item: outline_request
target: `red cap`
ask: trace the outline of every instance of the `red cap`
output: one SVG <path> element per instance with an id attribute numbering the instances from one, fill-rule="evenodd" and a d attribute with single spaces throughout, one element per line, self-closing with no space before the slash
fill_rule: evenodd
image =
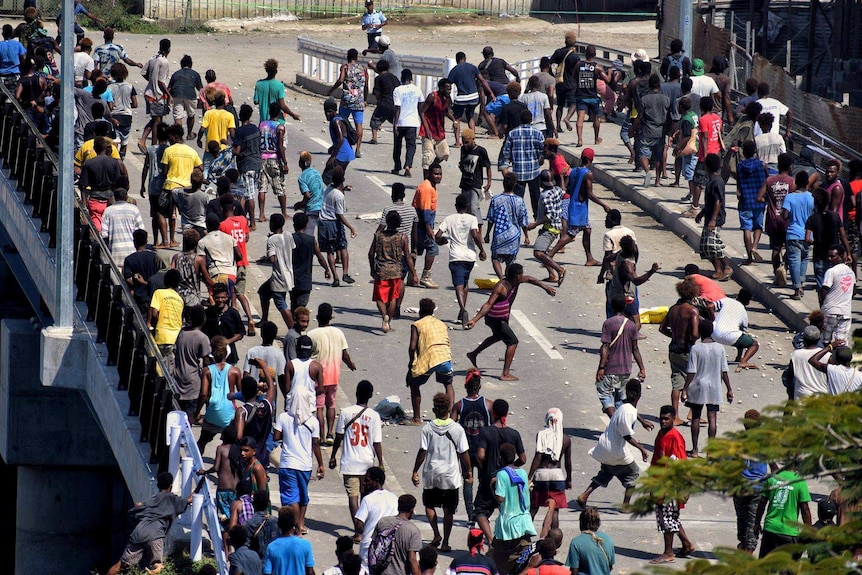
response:
<path id="1" fill-rule="evenodd" d="M 595 153 L 593 149 L 591 148 L 584 148 L 581 154 L 581 158 L 586 158 L 592 161 L 595 157 Z"/>

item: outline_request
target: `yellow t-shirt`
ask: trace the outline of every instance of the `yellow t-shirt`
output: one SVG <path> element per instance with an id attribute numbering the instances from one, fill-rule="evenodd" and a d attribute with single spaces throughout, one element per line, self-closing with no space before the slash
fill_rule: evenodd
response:
<path id="1" fill-rule="evenodd" d="M 158 319 L 155 328 L 154 342 L 158 345 L 175 344 L 178 335 L 183 326 L 183 317 L 184 301 L 174 289 L 159 289 L 154 292 L 149 306 L 159 311 Z"/>
<path id="2" fill-rule="evenodd" d="M 171 190 L 177 188 L 187 188 L 191 186 L 191 175 L 195 167 L 201 166 L 202 162 L 196 151 L 188 145 L 180 143 L 176 143 L 168 147 L 164 152 L 162 158 L 162 162 L 167 168 L 165 184 L 164 189 Z"/>
<path id="3" fill-rule="evenodd" d="M 82 167 L 85 161 L 96 156 L 94 149 L 94 145 L 95 139 L 92 139 L 85 141 L 75 154 L 74 161 L 74 165 L 79 168 Z M 116 147 L 111 142 L 111 151 L 110 156 L 118 160 L 122 159 Z"/>
<path id="4" fill-rule="evenodd" d="M 227 146 L 221 142 L 228 138 L 228 130 L 236 127 L 235 119 L 233 114 L 223 109 L 214 109 L 209 110 L 204 114 L 201 124 L 202 128 L 207 130 L 206 135 L 205 150 L 210 141 L 214 141 L 219 142 L 221 151 Z"/>

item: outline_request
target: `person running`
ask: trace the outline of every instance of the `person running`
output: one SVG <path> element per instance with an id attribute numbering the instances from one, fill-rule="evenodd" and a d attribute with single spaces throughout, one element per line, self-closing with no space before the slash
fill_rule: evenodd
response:
<path id="1" fill-rule="evenodd" d="M 539 507 L 547 507 L 548 510 L 543 522 L 540 537 L 547 537 L 551 529 L 559 529 L 559 508 L 568 508 L 568 501 L 565 493 L 571 486 L 572 459 L 571 454 L 571 440 L 564 432 L 562 411 L 557 408 L 550 408 L 545 417 L 545 428 L 538 433 L 536 441 L 536 451 L 528 475 L 532 487 L 530 510 L 531 515 L 534 519 Z"/>
<path id="2" fill-rule="evenodd" d="M 473 319 L 468 322 L 464 329 L 472 329 L 479 320 L 484 317 L 486 325 L 491 329 L 492 335 L 485 339 L 477 348 L 466 354 L 472 365 L 477 368 L 477 357 L 483 351 L 498 342 L 503 342 L 506 346 L 503 369 L 500 379 L 504 381 L 516 381 L 520 379 L 511 373 L 511 367 L 518 344 L 518 340 L 509 325 L 512 304 L 517 296 L 519 286 L 525 282 L 543 288 L 551 297 L 557 293 L 555 289 L 533 277 L 524 275 L 522 265 L 514 263 L 507 266 L 504 279 L 496 284 L 487 302 L 482 306 Z"/>
<path id="3" fill-rule="evenodd" d="M 691 347 L 686 379 L 680 398 L 692 411 L 692 421 L 691 428 L 692 448 L 688 455 L 692 457 L 699 457 L 698 443 L 700 431 L 699 421 L 705 405 L 707 411 L 708 437 L 713 439 L 717 433 L 717 416 L 722 399 L 721 394 L 721 383 L 728 389 L 726 395 L 728 403 L 732 403 L 734 395 L 729 381 L 727 359 L 723 346 L 712 339 L 713 323 L 705 319 L 699 321 L 698 332 L 701 341 Z"/>
<path id="4" fill-rule="evenodd" d="M 444 219 L 436 233 L 435 240 L 440 245 L 449 244 L 449 267 L 459 307 L 458 321 L 464 326 L 468 320 L 466 308 L 470 274 L 475 264 L 476 258 L 476 245 L 479 249 L 478 257 L 482 261 L 487 260 L 477 218 L 468 212 L 470 208 L 470 199 L 463 193 L 456 197 L 455 205 L 457 213 L 449 215 Z"/>
<path id="5" fill-rule="evenodd" d="M 480 466 L 477 456 L 479 434 L 483 428 L 491 425 L 492 401 L 480 395 L 481 385 L 481 372 L 477 369 L 472 367 L 467 370 L 465 381 L 466 397 L 456 402 L 452 409 L 451 418 L 462 426 L 466 433 L 469 446 L 470 468 L 478 470 Z M 468 520 L 472 525 L 475 520 L 473 513 L 473 507 L 474 483 L 464 482 L 463 495 Z M 473 477 L 479 477 L 477 472 Z"/>
<path id="6" fill-rule="evenodd" d="M 498 278 L 503 279 L 503 267 L 511 265 L 515 262 L 519 250 L 522 230 L 524 235 L 526 247 L 530 245 L 527 229 L 529 222 L 526 205 L 522 197 L 514 193 L 517 186 L 517 177 L 514 173 L 510 172 L 503 175 L 503 193 L 493 197 L 489 206 L 486 218 L 488 222 L 488 227 L 486 231 L 484 241 L 490 243 L 492 264 Z"/>
<path id="7" fill-rule="evenodd" d="M 664 545 L 663 553 L 657 557 L 650 560 L 649 564 L 660 564 L 673 562 L 676 557 L 688 557 L 694 550 L 694 546 L 687 536 L 680 519 L 680 511 L 685 505 L 675 500 L 666 500 L 656 504 L 655 511 L 658 528 L 663 537 Z M 661 407 L 659 416 L 660 428 L 656 438 L 655 445 L 651 462 L 651 466 L 666 466 L 666 460 L 686 460 L 685 441 L 680 433 L 674 426 L 676 413 L 672 405 L 665 405 Z M 675 554 L 672 546 L 675 533 L 679 538 L 683 548 Z"/>
<path id="8" fill-rule="evenodd" d="M 403 266 L 406 262 L 410 275 L 410 284 L 416 284 L 417 279 L 412 257 L 410 257 L 410 239 L 400 232 L 401 217 L 397 211 L 393 210 L 386 214 L 386 229 L 375 233 L 368 254 L 369 265 L 374 283 L 372 298 L 382 316 L 382 331 L 387 334 L 391 329 L 391 322 L 398 303 L 403 296 L 404 288 L 402 278 L 404 274 Z"/>
<path id="9" fill-rule="evenodd" d="M 579 232 L 583 231 L 584 235 L 582 240 L 586 258 L 585 266 L 596 266 L 600 263 L 593 258 L 590 245 L 591 227 L 589 220 L 589 202 L 591 201 L 599 205 L 607 213 L 611 210 L 610 206 L 596 196 L 593 191 L 594 176 L 590 168 L 596 155 L 592 148 L 584 148 L 581 154 L 581 167 L 573 168 L 569 174 L 567 190 L 570 196 L 568 211 L 562 215 L 567 224 L 566 233 L 547 254 L 551 259 L 569 243 L 575 239 Z"/>
<path id="10" fill-rule="evenodd" d="M 608 424 L 606 429 L 601 435 L 596 445 L 589 451 L 589 455 L 601 464 L 600 470 L 583 493 L 577 497 L 577 502 L 584 510 L 589 496 L 599 487 L 607 487 L 615 476 L 625 488 L 623 503 L 624 510 L 628 507 L 636 481 L 640 473 L 638 465 L 626 445 L 630 445 L 639 450 L 643 461 L 647 461 L 649 457 L 648 452 L 634 437 L 635 424 L 638 418 L 637 405 L 641 397 L 642 386 L 638 379 L 630 379 L 626 385 L 626 399 L 623 405 L 615 411 Z"/>
<path id="11" fill-rule="evenodd" d="M 542 230 L 536 238 L 533 248 L 534 257 L 547 269 L 548 276 L 544 281 L 556 283 L 559 288 L 564 281 L 567 270 L 548 256 L 551 247 L 558 238 L 562 227 L 562 212 L 563 190 L 555 184 L 553 173 L 549 170 L 543 170 L 540 174 L 540 185 L 542 189 L 539 199 L 538 208 L 535 221 L 526 228 L 531 230 L 541 226 Z"/>
<path id="12" fill-rule="evenodd" d="M 462 485 L 473 481 L 469 455 L 469 446 L 465 432 L 461 425 L 450 419 L 451 401 L 444 393 L 436 393 L 433 399 L 433 411 L 436 418 L 422 426 L 419 449 L 413 466 L 412 483 L 417 487 L 420 482 L 419 469 L 423 466 L 422 475 L 423 493 L 422 500 L 433 535 L 430 545 L 435 548 L 439 546 L 441 552 L 451 552 L 449 541 L 459 497 L 459 489 Z M 444 514 L 442 539 L 439 532 L 436 507 L 442 507 Z"/>

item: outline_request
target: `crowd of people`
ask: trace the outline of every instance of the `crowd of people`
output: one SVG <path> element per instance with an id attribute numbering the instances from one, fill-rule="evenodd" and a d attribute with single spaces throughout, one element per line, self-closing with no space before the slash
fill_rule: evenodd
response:
<path id="1" fill-rule="evenodd" d="M 634 76 L 627 77 L 621 60 L 605 71 L 590 45 L 581 59 L 573 32 L 521 89 L 519 72 L 486 47 L 478 67 L 458 51 L 454 69 L 425 95 L 392 50 L 384 15 L 368 0 L 361 24 L 377 62 L 362 63 L 355 48 L 347 56 L 323 109 L 332 145 L 321 173 L 307 150 L 298 153 L 298 201 L 290 206 L 287 190 L 289 156 L 286 116 L 300 120 L 287 103 L 276 59 L 267 59 L 251 104 L 235 105 L 230 89 L 209 69 L 203 82 L 189 55 L 170 73 L 171 40 L 161 39 L 158 53 L 141 63 L 132 60 L 107 27 L 100 47 L 80 32 L 75 55 L 75 170 L 81 200 L 142 312 L 177 386 L 180 406 L 200 429 L 199 450 L 220 437 L 212 466 L 199 473 L 216 475 L 216 497 L 233 574 L 313 575 L 315 562 L 306 527 L 310 480 L 337 468 L 343 480 L 353 535 L 339 538 L 332 575 L 417 575 L 433 572 L 441 552 L 462 546 L 451 538 L 455 511 L 463 498 L 470 526 L 465 552 L 449 565 L 451 573 L 519 574 L 535 568 L 546 575 L 611 573 L 615 560 L 613 542 L 587 498 L 616 477 L 626 490 L 624 508 L 649 453 L 635 435 L 636 422 L 649 432 L 655 426 L 637 410 L 644 378 L 638 288 L 661 271 L 658 262 L 639 274 L 636 233 L 622 225 L 622 214 L 593 193 L 594 148 L 583 147 L 583 124 L 589 119 L 598 145 L 602 118 L 624 115 L 621 137 L 646 185 L 661 185 L 670 151 L 675 179 L 689 181 L 689 215 L 704 223 L 700 252 L 715 268 L 711 279 L 690 263 L 659 331 L 669 338 L 670 398 L 660 410 L 651 464 L 700 456 L 700 424 L 715 438 L 720 404 L 734 401 L 725 346 L 736 349 L 737 371 L 750 369 L 759 344 L 748 332 L 748 290 L 728 298 L 720 282 L 732 274 L 719 230 L 725 225 L 725 183 L 735 177 L 748 264 L 756 262 L 765 216 L 777 286 L 785 286 L 787 266 L 795 299 L 800 299 L 811 245 L 821 309 L 803 333 L 784 380 L 790 397 L 853 391 L 862 386 L 862 375 L 850 365 L 849 333 L 859 231 L 862 166 L 850 163 L 851 181 L 841 182 L 841 163 L 829 162 L 824 181 L 806 171 L 795 173 L 778 128 L 781 115 L 790 129 L 793 114 L 761 83 L 747 82 L 749 97 L 732 106 L 724 57 L 716 57 L 708 74 L 701 59 L 689 60 L 675 40 L 657 75 L 642 49 L 632 55 Z M 331 285 L 351 284 L 349 241 L 358 235 L 346 214 L 347 169 L 362 156 L 364 114 L 370 88 L 376 99 L 369 143 L 376 144 L 387 121 L 394 132 L 393 174 L 411 179 L 418 135 L 421 145 L 422 180 L 408 205 L 404 182 L 395 182 L 367 254 L 384 334 L 400 319 L 406 286 L 438 290 L 432 271 L 441 246 L 448 245 L 448 265 L 459 308 L 457 320 L 468 331 L 483 319 L 491 334 L 466 355 L 465 397 L 457 398 L 448 326 L 435 316 L 435 300 L 423 297 L 410 328 L 407 375 L 413 413 L 403 423 L 421 428 L 411 481 L 423 487 L 422 504 L 434 536 L 426 546 L 413 520 L 417 498 L 387 490 L 381 417 L 370 403 L 375 387 L 366 379 L 355 385 L 353 406 L 336 409 L 342 367 L 357 370 L 331 304 L 318 302 L 313 330 L 310 304 L 316 260 Z M 519 341 L 509 322 L 518 290 L 529 283 L 554 296 L 568 271 L 553 258 L 581 233 L 586 266 L 596 266 L 607 297 L 595 383 L 601 410 L 611 421 L 589 453 L 600 467 L 576 501 L 581 509 L 579 534 L 571 539 L 565 564 L 554 559 L 565 541 L 558 522 L 572 484 L 572 440 L 563 432 L 563 409 L 548 409 L 530 467 L 521 435 L 506 423 L 510 405 L 481 395 L 480 353 L 499 342 L 506 345 L 501 380 L 517 381 L 512 365 Z M 26 8 L 24 24 L 3 27 L 0 74 L 50 144 L 58 142 L 57 39 L 47 35 L 36 8 Z M 806 483 L 787 468 L 767 479 L 766 464 L 747 462 L 752 492 L 735 498 L 740 548 L 753 553 L 762 531 L 761 556 L 798 536 L 797 513 L 811 524 Z M 135 509 L 141 521 L 114 572 L 138 562 L 158 573 L 166 528 L 187 503 L 169 494 L 172 478 L 159 476 L 159 494 Z M 679 519 L 683 501 L 664 501 L 655 510 L 665 550 L 653 562 L 666 563 L 695 551 Z M 145 158 L 139 192 L 148 202 L 151 236 L 130 191 L 126 154 L 139 95 L 149 118 L 136 147 Z M 455 213 L 437 222 L 438 188 L 450 153 L 447 119 L 460 155 Z M 468 311 L 469 280 L 476 262 L 490 259 L 498 280 L 473 318 Z M 477 118 L 503 143 L 497 161 L 502 191 L 492 196 L 492 160 L 477 140 Z M 271 276 L 258 289 L 261 318 L 255 323 L 249 302 L 248 269 L 257 264 L 271 265 Z M 590 202 L 606 214 L 602 257 L 591 254 Z M 574 118 L 580 165 L 570 167 L 558 147 Z M 434 419 L 423 421 L 421 388 L 433 376 L 444 388 L 431 399 Z M 523 244 L 547 273 L 543 281 L 527 274 L 517 259 Z M 248 254 L 249 238 L 262 223 L 269 233 L 264 254 Z M 129 67 L 139 67 L 147 83 L 142 95 L 128 82 Z M 272 518 L 269 474 L 276 478 L 281 506 Z M 288 332 L 279 346 L 278 327 L 268 316 L 273 303 Z M 262 341 L 241 356 L 237 342 L 259 333 Z M 265 200 L 271 191 L 279 208 L 268 215 Z M 539 531 L 532 521 L 542 507 L 548 508 Z M 746 425 L 756 425 L 758 412 L 746 412 Z M 690 425 L 689 446 L 677 426 Z M 77 0 L 75 13 L 93 17 Z M 691 411 L 683 420 L 680 399 Z"/>

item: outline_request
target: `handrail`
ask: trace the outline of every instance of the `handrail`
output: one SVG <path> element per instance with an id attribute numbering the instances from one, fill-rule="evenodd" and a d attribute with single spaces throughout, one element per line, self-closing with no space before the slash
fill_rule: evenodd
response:
<path id="1" fill-rule="evenodd" d="M 150 332 L 146 326 L 146 322 L 129 288 L 103 239 L 96 229 L 82 200 L 76 194 L 74 201 L 80 215 L 78 226 L 88 234 L 91 245 L 97 246 L 97 252 L 94 258 L 98 258 L 99 264 L 107 267 L 111 282 L 115 288 L 119 288 L 119 293 L 126 310 L 131 313 L 132 322 L 138 333 L 142 334 L 147 356 L 154 360 L 170 394 L 169 399 L 171 407 L 175 410 L 179 410 L 179 388 Z M 38 148 L 43 151 L 55 174 L 59 174 L 59 163 L 56 153 L 45 144 L 38 129 L 17 100 L 4 84 L 0 83 L 0 90 L 19 115 L 22 122 L 36 139 Z M 221 526 L 218 520 L 215 504 L 211 497 L 206 500 L 207 526 L 214 549 L 221 549 L 216 554 L 220 575 L 227 575 L 227 567 L 223 554 Z M 202 457 L 193 439 L 186 447 L 197 464 L 202 468 Z M 40 214 L 43 219 L 56 219 L 56 213 Z M 57 185 L 53 186 L 53 193 L 58 194 Z"/>

